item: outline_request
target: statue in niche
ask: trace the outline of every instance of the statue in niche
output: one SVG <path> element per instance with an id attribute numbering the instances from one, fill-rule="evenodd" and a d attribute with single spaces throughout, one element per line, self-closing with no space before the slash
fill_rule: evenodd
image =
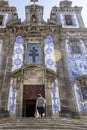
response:
<path id="1" fill-rule="evenodd" d="M 56 14 L 52 14 L 51 16 L 51 20 L 56 21 Z"/>
<path id="2" fill-rule="evenodd" d="M 72 20 L 72 16 L 70 15 L 65 15 L 65 21 L 66 25 L 73 25 Z"/>
<path id="3" fill-rule="evenodd" d="M 37 18 L 35 14 L 33 14 L 32 17 L 32 21 L 33 23 L 37 22 Z"/>
<path id="4" fill-rule="evenodd" d="M 0 15 L 0 25 L 4 24 L 3 23 L 3 17 L 4 16 Z"/>

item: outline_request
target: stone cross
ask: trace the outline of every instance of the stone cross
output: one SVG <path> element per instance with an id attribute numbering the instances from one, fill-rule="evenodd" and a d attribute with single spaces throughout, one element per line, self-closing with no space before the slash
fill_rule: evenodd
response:
<path id="1" fill-rule="evenodd" d="M 37 2 L 39 1 L 37 0 L 30 0 L 30 2 L 34 2 L 34 6 L 36 1 Z"/>

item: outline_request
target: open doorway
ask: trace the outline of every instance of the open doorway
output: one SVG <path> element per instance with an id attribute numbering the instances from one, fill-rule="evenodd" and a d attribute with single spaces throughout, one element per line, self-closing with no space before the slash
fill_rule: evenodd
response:
<path id="1" fill-rule="evenodd" d="M 25 100 L 24 101 L 24 105 L 23 116 L 26 117 L 34 117 L 35 109 L 36 100 L 34 99 L 27 99 Z"/>
<path id="2" fill-rule="evenodd" d="M 44 85 L 28 85 L 30 86 L 26 85 L 24 86 L 23 95 L 23 117 L 34 117 L 35 110 L 36 104 L 36 103 L 37 96 L 40 92 L 44 98 L 45 96 L 45 94 Z"/>

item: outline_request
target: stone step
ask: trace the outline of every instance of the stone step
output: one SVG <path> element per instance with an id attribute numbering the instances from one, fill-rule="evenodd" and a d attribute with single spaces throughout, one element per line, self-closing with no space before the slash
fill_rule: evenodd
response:
<path id="1" fill-rule="evenodd" d="M 80 123 L 85 125 L 86 123 L 87 125 L 87 121 L 85 120 L 79 120 L 73 119 L 75 120 L 69 119 L 66 118 L 65 120 L 61 119 L 56 118 L 58 119 L 46 119 L 48 118 L 40 119 L 33 119 L 35 118 L 31 119 L 22 119 L 18 118 L 20 119 L 17 118 L 13 119 L 11 118 L 7 119 L 9 118 L 0 120 L 0 123 L 5 122 L 6 123 L 7 122 L 8 124 L 8 119 L 11 124 L 11 122 L 14 123 L 19 123 L 17 122 L 21 123 L 19 122 L 23 123 L 21 122 L 25 123 L 26 122 L 31 123 L 35 122 L 40 123 L 56 123 L 54 124 L 58 123 L 56 124 L 61 123 L 63 123 L 61 124 L 66 123 L 67 124 L 68 123 L 72 123 L 79 124 Z"/>
<path id="2" fill-rule="evenodd" d="M 51 124 L 55 125 L 53 124 L 58 125 L 65 125 L 63 124 L 69 125 L 67 124 L 71 125 L 75 124 L 73 125 L 80 125 L 78 124 L 83 125 L 85 125 L 83 126 L 87 125 L 87 122 L 79 122 L 81 121 L 75 122 L 57 122 L 59 121 L 51 122 L 53 121 L 49 122 L 50 121 L 46 122 L 42 121 L 44 122 L 36 122 L 38 121 L 35 122 L 31 121 L 33 122 L 29 121 L 16 121 L 12 122 L 8 121 L 9 122 L 3 122 L 6 124 L 19 124 L 19 125 L 23 123 L 23 124 L 27 124 L 31 125 L 36 124 L 36 125 L 40 124 L 43 125 L 41 124 L 45 125 L 43 124 L 48 124 L 51 125 Z M 2 122 L 1 122 L 0 125 L 4 123 Z"/>
<path id="3" fill-rule="evenodd" d="M 44 129 L 48 130 L 48 129 L 52 130 L 55 129 L 53 130 L 58 129 L 67 129 L 67 130 L 72 128 L 72 130 L 78 130 L 76 129 L 81 130 L 87 130 L 87 126 L 86 128 L 84 128 L 80 126 L 79 127 L 77 126 L 70 126 L 64 125 L 66 126 L 61 126 L 57 125 L 59 126 L 55 126 L 51 127 L 53 126 L 47 126 L 49 125 L 45 126 L 41 125 L 35 126 L 37 125 L 31 126 L 33 125 L 29 126 L 31 125 L 16 125 L 12 126 L 6 125 L 8 126 L 3 126 L 1 127 L 0 125 L 0 129 L 7 129 L 5 130 L 9 129 L 7 130 L 12 129 L 36 129 L 36 130 L 40 129 Z"/>
<path id="4" fill-rule="evenodd" d="M 35 130 L 42 129 L 47 129 L 45 130 L 50 129 L 50 130 L 57 129 L 67 129 L 67 130 L 72 128 L 74 130 L 78 130 L 76 129 L 81 130 L 87 130 L 87 126 L 86 128 L 80 127 L 71 127 L 73 126 L 66 127 L 68 126 L 63 127 L 57 126 L 53 127 L 49 126 L 51 127 L 48 126 L 44 127 L 45 126 L 40 126 L 36 127 L 35 125 L 35 127 L 31 126 L 31 128 L 29 125 L 23 126 L 19 126 L 15 125 L 17 126 L 12 127 L 14 126 L 1 127 L 0 128 L 1 129 L 9 129 L 7 130 L 12 129 L 37 129 Z"/>
<path id="5" fill-rule="evenodd" d="M 27 130 L 31 130 L 29 129 L 34 130 L 54 130 L 52 129 L 57 130 L 87 130 L 87 120 L 79 119 L 79 120 L 68 118 L 3 118 L 5 119 L 1 119 L 0 122 L 0 129 L 3 130 L 3 129 L 10 130 L 10 129 L 13 130 L 11 129 L 24 130 L 22 129 Z"/>

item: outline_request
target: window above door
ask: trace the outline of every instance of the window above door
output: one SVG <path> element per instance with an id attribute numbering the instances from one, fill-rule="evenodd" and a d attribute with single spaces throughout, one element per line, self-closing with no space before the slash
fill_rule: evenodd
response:
<path id="1" fill-rule="evenodd" d="M 37 43 L 29 43 L 27 44 L 26 53 L 26 64 L 41 64 L 42 62 L 42 57 L 41 48 L 41 44 Z"/>

